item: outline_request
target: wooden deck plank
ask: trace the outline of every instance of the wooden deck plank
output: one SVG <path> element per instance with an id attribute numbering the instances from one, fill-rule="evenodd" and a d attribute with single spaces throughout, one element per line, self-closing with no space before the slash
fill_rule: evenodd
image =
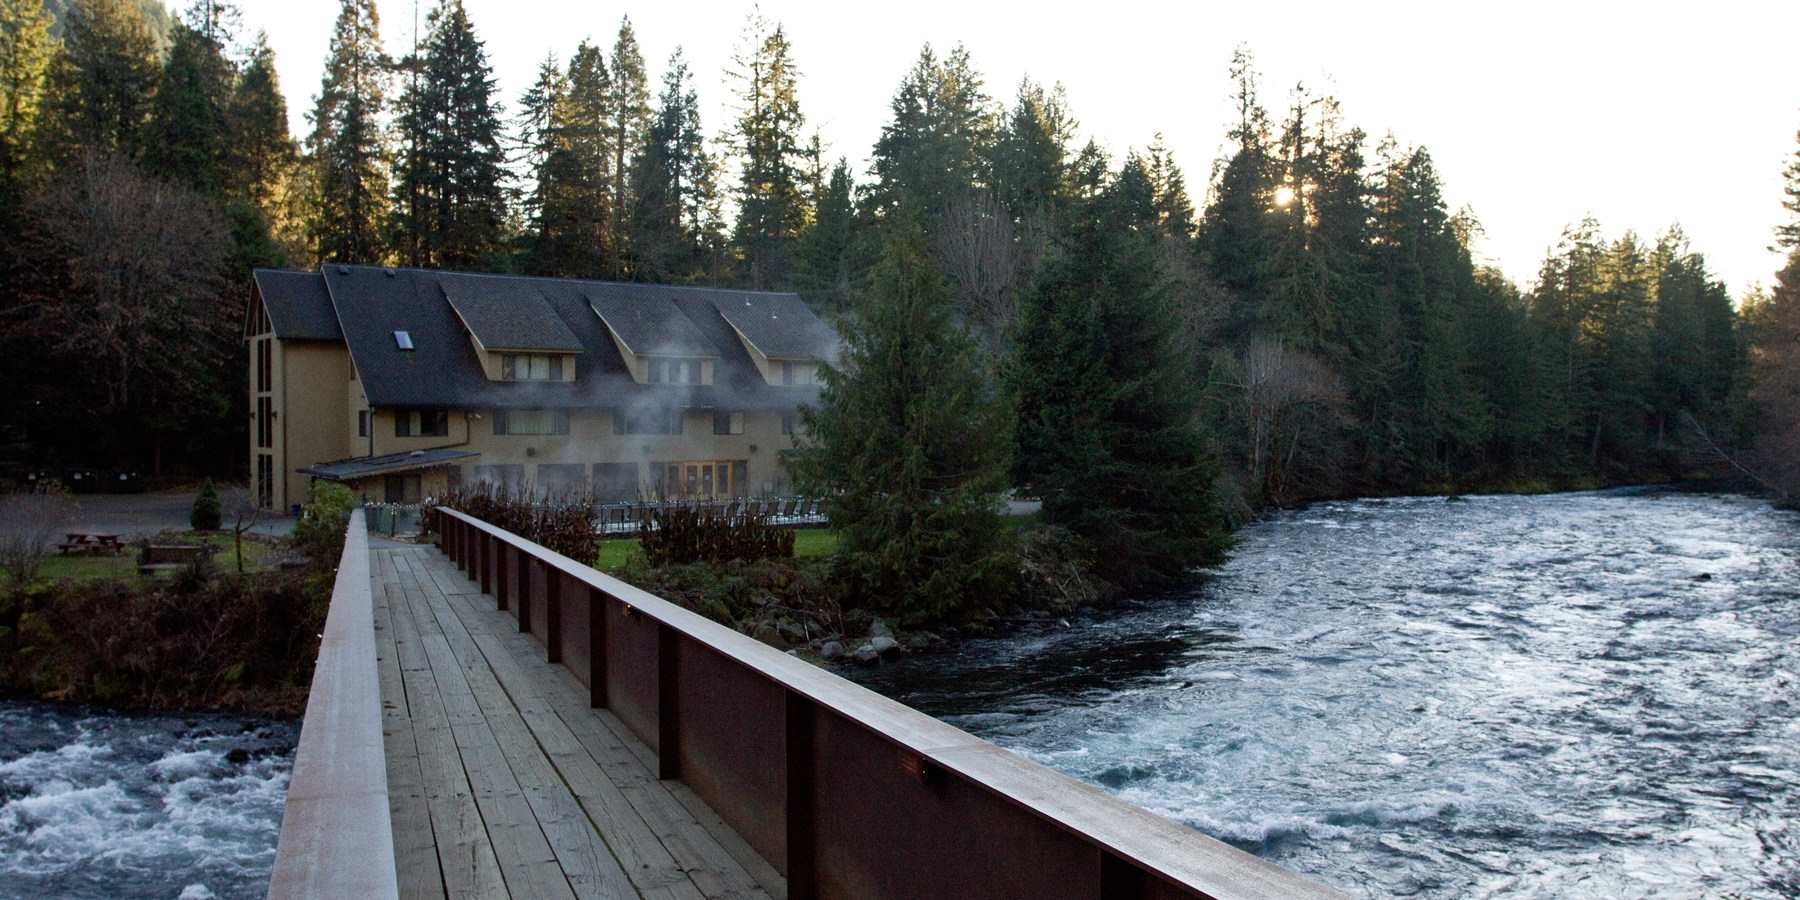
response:
<path id="1" fill-rule="evenodd" d="M 416 591 L 410 584 L 406 591 L 422 631 L 429 632 L 423 638 L 455 748 L 485 830 L 487 843 L 497 861 L 508 892 L 519 897 L 575 897 L 559 865 L 468 682 L 466 672 L 436 622 L 431 603 L 443 601 L 435 586 L 421 580 Z"/>
<path id="2" fill-rule="evenodd" d="M 506 683 L 520 685 L 514 700 L 521 712 L 540 709 L 556 717 L 560 726 L 551 727 L 541 721 L 533 728 L 569 734 L 589 752 L 636 816 L 672 858 L 683 861 L 689 877 L 706 897 L 786 897 L 785 880 L 727 827 L 698 796 L 689 791 L 687 803 L 672 792 L 679 784 L 664 784 L 652 774 L 655 757 L 608 714 L 588 709 L 585 686 L 557 675 L 567 671 L 542 662 L 543 649 L 532 637 L 503 629 L 492 643 L 507 648 L 488 654 L 495 674 L 517 673 Z M 708 818 L 741 846 L 741 851 L 761 862 L 762 871 L 754 875 L 704 823 Z M 495 624 L 505 614 L 473 605 L 468 597 L 458 597 L 458 610 L 480 621 L 478 628 Z M 609 818 L 628 821 L 632 815 L 614 810 Z M 546 677 L 527 679 L 526 671 L 535 671 Z M 551 695 L 533 698 L 530 693 Z M 698 816 L 690 805 L 704 812 Z"/>
<path id="3" fill-rule="evenodd" d="M 465 679 L 570 885 L 578 896 L 617 897 L 635 892 L 617 860 L 536 740 L 484 655 L 449 601 L 434 606 L 439 626 L 461 666 Z"/>
<path id="4" fill-rule="evenodd" d="M 431 547 L 372 551 L 370 569 L 377 607 L 378 654 L 398 867 L 405 896 L 601 898 L 637 895 L 655 900 L 786 899 L 786 882 L 687 787 L 655 778 L 655 756 L 607 712 L 588 709 L 586 689 L 564 668 L 544 663 L 544 650 L 451 562 Z"/>
<path id="5" fill-rule="evenodd" d="M 631 882 L 643 896 L 673 900 L 697 900 L 706 896 L 694 885 L 681 864 L 670 853 L 575 737 L 568 732 L 509 652 L 501 646 L 501 638 L 488 631 L 473 639 L 489 651 L 484 656 L 535 738 L 585 811 L 601 828 L 605 838 Z M 460 613 L 477 615 L 466 596 L 456 598 Z M 475 619 L 478 632 L 496 623 Z M 519 637 L 516 632 L 502 631 L 506 637 Z"/>
<path id="6" fill-rule="evenodd" d="M 384 590 L 376 590 L 374 603 L 377 661 L 383 710 L 383 736 L 399 895 L 403 898 L 443 898 L 445 893 L 430 824 L 430 816 L 398 659 L 391 613 Z M 372 570 L 376 569 L 375 559 L 385 566 L 392 551 L 372 551 Z"/>
<path id="7" fill-rule="evenodd" d="M 475 898 L 504 896 L 505 882 L 485 828 L 450 725 L 448 713 L 440 697 L 435 674 L 428 668 L 402 672 L 419 764 L 445 895 L 452 898 Z M 398 602 L 391 607 L 395 622 L 414 619 L 410 604 Z M 400 632 L 417 631 L 416 622 L 409 628 L 397 628 Z"/>

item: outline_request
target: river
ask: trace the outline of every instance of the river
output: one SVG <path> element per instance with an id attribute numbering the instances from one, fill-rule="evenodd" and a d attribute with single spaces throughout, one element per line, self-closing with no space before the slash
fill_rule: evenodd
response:
<path id="1" fill-rule="evenodd" d="M 0 898 L 106 897 L 196 900 L 263 897 L 267 889 L 298 729 L 297 723 L 238 717 L 132 716 L 45 704 L 0 702 Z"/>
<path id="2" fill-rule="evenodd" d="M 1749 498 L 1628 489 L 1560 495 L 1342 501 L 1279 512 L 1241 531 L 1235 555 L 1204 587 L 1133 602 L 1120 611 L 934 653 L 853 675 L 874 688 L 1044 764 L 1358 897 L 1505 898 L 1800 897 L 1800 516 Z"/>

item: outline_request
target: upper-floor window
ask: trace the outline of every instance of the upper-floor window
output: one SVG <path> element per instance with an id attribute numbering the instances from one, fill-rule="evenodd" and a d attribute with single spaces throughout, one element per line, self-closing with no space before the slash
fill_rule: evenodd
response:
<path id="1" fill-rule="evenodd" d="M 714 414 L 714 435 L 738 435 L 744 433 L 744 413 L 722 410 L 717 410 Z"/>
<path id="2" fill-rule="evenodd" d="M 811 385 L 819 383 L 816 364 L 808 362 L 781 361 L 782 385 Z"/>
<path id="3" fill-rule="evenodd" d="M 562 356 L 551 354 L 521 354 L 507 353 L 502 355 L 501 376 L 503 380 L 526 381 L 563 381 L 563 368 L 564 362 Z"/>
<path id="4" fill-rule="evenodd" d="M 614 434 L 619 435 L 683 434 L 684 410 L 680 408 L 644 407 L 632 407 L 614 412 Z"/>
<path id="5" fill-rule="evenodd" d="M 689 358 L 651 358 L 648 362 L 647 382 L 652 383 L 699 384 L 705 383 L 705 360 Z"/>
<path id="6" fill-rule="evenodd" d="M 444 410 L 410 410 L 402 409 L 395 412 L 395 437 L 439 437 L 448 435 L 448 412 Z"/>
<path id="7" fill-rule="evenodd" d="M 495 410 L 494 415 L 494 435 L 569 435 L 569 414 L 567 410 L 538 409 L 513 409 L 509 410 Z"/>

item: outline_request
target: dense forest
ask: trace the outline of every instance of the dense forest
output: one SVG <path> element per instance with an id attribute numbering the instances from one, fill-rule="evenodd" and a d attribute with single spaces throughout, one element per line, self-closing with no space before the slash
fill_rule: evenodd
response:
<path id="1" fill-rule="evenodd" d="M 961 383 L 933 387 L 1005 446 L 976 446 L 955 428 L 918 440 L 954 444 L 943 464 L 977 459 L 979 491 L 1015 486 L 1043 496 L 1052 518 L 1079 534 L 1153 544 L 1170 515 L 1229 519 L 1268 505 L 1343 494 L 1545 488 L 1733 474 L 1793 495 L 1800 449 L 1795 342 L 1800 266 L 1791 259 L 1771 290 L 1734 300 L 1680 231 L 1610 233 L 1592 218 L 1568 226 L 1529 287 L 1512 283 L 1471 256 L 1482 228 L 1473 211 L 1448 209 L 1430 153 L 1391 136 L 1375 140 L 1344 118 L 1336 98 L 1300 87 L 1273 103 L 1246 48 L 1221 67 L 1235 105 L 1228 145 L 1202 185 L 1191 185 L 1161 141 L 1116 157 L 1087 139 L 1060 88 L 1029 81 L 996 98 L 967 51 L 924 48 L 888 99 L 892 113 L 863 172 L 825 154 L 799 97 L 801 56 L 780 25 L 752 14 L 726 70 L 734 94 L 727 122 L 703 121 L 694 68 L 678 49 L 654 76 L 626 18 L 609 47 L 588 40 L 542 62 L 535 83 L 518 98 L 499 97 L 477 26 L 455 0 L 434 9 L 414 54 L 395 58 L 384 47 L 374 0 L 343 0 L 305 136 L 293 139 L 269 48 L 224 0 L 201 0 L 171 19 L 138 0 L 0 0 L 0 258 L 10 288 L 0 300 L 0 437 L 9 461 L 229 473 L 243 467 L 242 313 L 249 269 L 339 261 L 794 291 L 843 324 L 854 354 L 832 378 L 813 430 L 882 397 L 865 382 L 917 363 L 895 339 L 924 336 Z M 1800 242 L 1800 154 L 1785 172 L 1792 221 L 1776 229 L 1780 248 Z M 1125 580 L 1157 580 L 1155 567 L 1099 547 Z M 1210 538 L 1169 552 L 1191 562 L 1217 555 Z M 827 466 L 811 473 L 816 485 L 841 487 Z"/>

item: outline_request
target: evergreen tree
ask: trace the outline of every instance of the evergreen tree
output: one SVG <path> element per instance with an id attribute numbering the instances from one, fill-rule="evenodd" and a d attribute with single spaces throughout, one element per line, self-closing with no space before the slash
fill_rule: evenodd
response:
<path id="1" fill-rule="evenodd" d="M 615 248 L 613 279 L 622 281 L 627 275 L 625 263 L 633 251 L 628 216 L 635 203 L 631 195 L 630 162 L 627 153 L 636 153 L 644 147 L 651 118 L 648 81 L 644 62 L 628 17 L 622 19 L 611 62 L 611 93 L 609 98 L 608 137 L 612 148 L 608 243 Z"/>
<path id="2" fill-rule="evenodd" d="M 561 91 L 553 95 L 543 143 L 546 151 L 536 179 L 535 216 L 526 266 L 533 274 L 587 278 L 604 277 L 616 271 L 615 248 L 609 241 L 612 149 L 607 114 L 612 81 L 601 50 L 584 40 L 570 60 Z"/>
<path id="3" fill-rule="evenodd" d="M 982 161 L 991 151 L 995 133 L 993 109 L 966 50 L 959 46 L 940 61 L 927 43 L 891 101 L 892 118 L 875 144 L 865 211 L 881 220 L 911 215 L 931 229 L 957 204 L 964 203 L 982 184 Z"/>
<path id="4" fill-rule="evenodd" d="M 298 147 L 289 133 L 287 106 L 280 87 L 273 54 L 265 35 L 259 33 L 248 58 L 239 70 L 227 110 L 228 145 L 226 149 L 225 184 L 227 196 L 261 209 L 269 209 L 298 158 Z"/>
<path id="5" fill-rule="evenodd" d="M 46 76 L 56 48 L 47 31 L 53 19 L 38 0 L 0 0 L 0 213 L 10 213 L 16 203 L 28 170 L 28 155 L 33 129 L 45 99 Z"/>
<path id="6" fill-rule="evenodd" d="M 804 490 L 833 497 L 833 520 L 840 536 L 833 564 L 841 577 L 870 607 L 908 617 L 938 617 L 976 599 L 988 602 L 1006 591 L 1013 575 L 1012 555 L 1007 551 L 1003 500 L 1008 464 L 1009 416 L 978 360 L 975 340 L 953 322 L 941 277 L 925 252 L 923 233 L 914 228 L 890 236 L 874 278 L 874 296 L 861 307 L 858 326 L 843 328 L 847 349 L 839 366 L 827 367 L 819 407 L 802 410 L 805 439 L 791 466 Z"/>
<path id="7" fill-rule="evenodd" d="M 1791 214 L 1791 220 L 1775 227 L 1776 242 L 1770 249 L 1793 250 L 1800 247 L 1800 149 L 1796 149 L 1793 157 L 1784 168 L 1782 173 L 1784 182 L 1783 191 L 1785 195 L 1782 205 Z M 1800 143 L 1800 132 L 1796 132 L 1796 140 Z"/>
<path id="8" fill-rule="evenodd" d="M 732 242 L 745 267 L 743 282 L 755 290 L 787 285 L 799 237 L 811 218 L 804 191 L 807 154 L 799 135 L 805 121 L 796 98 L 798 71 L 784 30 L 752 13 L 729 75 L 738 83 L 738 117 L 725 139 L 739 159 L 738 216 Z"/>
<path id="9" fill-rule="evenodd" d="M 1015 219 L 1050 224 L 1063 198 L 1069 152 L 1078 125 L 1069 112 L 1061 84 L 1049 91 L 1027 80 L 1021 82 L 1016 100 L 988 151 L 987 178 L 997 199 L 1007 208 Z"/>
<path id="10" fill-rule="evenodd" d="M 1790 253 L 1785 267 L 1777 274 L 1774 288 L 1766 299 L 1746 310 L 1746 315 L 1754 324 L 1754 342 L 1751 349 L 1751 369 L 1754 380 L 1748 396 L 1754 410 L 1756 435 L 1753 451 L 1757 474 L 1785 506 L 1800 503 L 1800 249 Z"/>
<path id="11" fill-rule="evenodd" d="M 378 263 L 385 255 L 381 226 L 387 215 L 386 139 L 379 119 L 386 104 L 387 72 L 392 65 L 380 46 L 379 21 L 373 0 L 342 0 L 321 85 L 309 118 L 315 128 L 307 141 L 313 195 L 309 199 L 309 237 L 317 260 L 354 263 Z"/>
<path id="12" fill-rule="evenodd" d="M 150 115 L 143 163 L 149 172 L 160 177 L 185 183 L 207 196 L 222 197 L 225 188 L 228 151 L 231 135 L 228 122 L 236 72 L 225 54 L 225 42 L 230 37 L 219 30 L 220 5 L 201 4 L 189 10 L 189 21 L 176 24 Z"/>
<path id="13" fill-rule="evenodd" d="M 1275 252 L 1275 233 L 1267 211 L 1275 208 L 1279 177 L 1268 116 L 1258 97 L 1258 77 L 1249 50 L 1240 46 L 1234 54 L 1231 69 L 1238 120 L 1228 135 L 1237 147 L 1226 161 L 1215 167 L 1211 199 L 1197 233 L 1197 247 L 1209 276 L 1230 295 L 1232 307 L 1221 329 L 1221 338 L 1232 344 L 1245 340 L 1253 327 L 1254 310 L 1262 287 L 1261 276 Z"/>
<path id="14" fill-rule="evenodd" d="M 1182 579 L 1192 568 L 1220 561 L 1228 542 L 1212 491 L 1219 470 L 1194 416 L 1199 396 L 1184 349 L 1178 345 L 1175 312 L 1156 274 L 1155 189 L 1141 160 L 1134 156 L 1096 198 L 1078 205 L 1075 225 L 1024 302 L 1010 378 L 1019 405 L 1015 481 L 1042 496 L 1044 522 L 1065 527 L 1086 545 L 1099 575 L 1119 584 L 1168 584 Z"/>
<path id="15" fill-rule="evenodd" d="M 862 225 L 854 202 L 855 186 L 847 160 L 840 158 L 824 187 L 816 196 L 815 220 L 801 236 L 796 286 L 814 309 L 830 312 L 848 312 L 853 291 L 859 286 L 869 268 L 863 262 Z"/>
<path id="16" fill-rule="evenodd" d="M 45 155 L 52 165 L 65 168 L 77 165 L 84 149 L 136 156 L 144 145 L 144 125 L 152 106 L 160 68 L 157 47 L 136 4 L 128 0 L 78 0 L 69 11 L 64 36 L 64 51 L 54 62 L 50 73 L 52 106 L 39 135 Z"/>
<path id="17" fill-rule="evenodd" d="M 1709 275 L 1703 255 L 1693 251 L 1679 227 L 1672 227 L 1659 239 L 1651 257 L 1657 268 L 1650 353 L 1655 395 L 1652 404 L 1658 449 L 1685 444 L 1700 437 L 1689 433 L 1695 426 L 1723 440 L 1730 430 L 1732 393 L 1738 379 L 1736 315 L 1725 286 Z M 1672 477 L 1683 475 L 1678 461 L 1669 460 Z"/>
<path id="18" fill-rule="evenodd" d="M 643 281 L 684 283 L 699 280 L 710 269 L 705 260 L 706 249 L 719 245 L 717 164 L 705 146 L 697 93 L 679 47 L 670 58 L 656 112 L 647 129 L 643 149 L 636 157 L 631 191 L 634 207 L 632 231 L 636 242 L 633 272 Z"/>
<path id="19" fill-rule="evenodd" d="M 431 33 L 417 77 L 404 94 L 398 126 L 405 145 L 395 189 L 397 221 L 394 245 L 408 265 L 460 269 L 489 269 L 499 256 L 505 212 L 504 163 L 498 105 L 493 100 L 494 84 L 482 42 L 475 35 L 462 0 L 446 0 L 427 20 Z"/>

